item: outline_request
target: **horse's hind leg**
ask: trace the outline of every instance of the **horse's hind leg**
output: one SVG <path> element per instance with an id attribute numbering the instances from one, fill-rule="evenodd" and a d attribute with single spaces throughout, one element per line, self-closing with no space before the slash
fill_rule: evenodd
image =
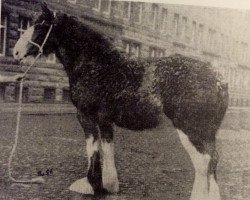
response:
<path id="1" fill-rule="evenodd" d="M 219 156 L 216 150 L 215 143 L 214 144 L 211 149 L 210 156 L 211 154 L 211 159 L 209 165 L 208 173 L 209 189 L 209 200 L 220 200 L 220 193 L 219 188 L 217 182 L 217 177 L 216 173 L 218 161 Z"/>
<path id="2" fill-rule="evenodd" d="M 102 178 L 103 188 L 107 190 L 108 192 L 113 193 L 117 193 L 119 190 L 119 183 L 117 175 L 117 171 L 115 166 L 114 155 L 114 150 L 113 133 L 113 129 L 112 124 L 107 121 L 103 119 L 99 122 L 100 133 L 101 135 L 101 142 L 103 157 L 103 161 Z"/>
<path id="3" fill-rule="evenodd" d="M 220 200 L 219 188 L 216 182 L 216 174 L 215 176 L 217 161 L 217 156 L 215 148 L 215 138 L 211 141 L 201 140 L 197 140 L 195 143 L 190 141 L 189 137 L 181 130 L 177 129 L 181 142 L 188 153 L 195 169 L 195 178 L 192 191 L 190 200 Z"/>
<path id="4" fill-rule="evenodd" d="M 79 112 L 78 115 L 78 119 L 84 131 L 86 140 L 86 148 L 88 160 L 88 170 L 87 177 L 76 181 L 71 185 L 69 189 L 73 191 L 85 194 L 92 194 L 100 192 L 102 189 L 102 179 L 101 164 L 99 148 L 99 134 L 97 124 L 96 124 L 90 119 L 84 116 L 83 115 L 83 114 Z"/>

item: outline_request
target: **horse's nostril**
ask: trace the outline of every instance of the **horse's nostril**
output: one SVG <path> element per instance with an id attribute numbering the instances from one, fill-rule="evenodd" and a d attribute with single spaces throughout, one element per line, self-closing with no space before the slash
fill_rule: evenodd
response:
<path id="1" fill-rule="evenodd" d="M 15 55 L 18 56 L 19 54 L 18 50 L 17 52 L 16 50 Z"/>

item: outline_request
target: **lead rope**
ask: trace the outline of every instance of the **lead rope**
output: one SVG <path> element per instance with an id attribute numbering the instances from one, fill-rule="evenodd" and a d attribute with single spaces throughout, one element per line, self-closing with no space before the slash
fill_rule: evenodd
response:
<path id="1" fill-rule="evenodd" d="M 49 30 L 41 46 L 31 41 L 28 42 L 34 44 L 39 48 L 39 52 L 38 54 L 35 58 L 34 60 L 29 66 L 24 73 L 22 78 L 20 82 L 19 93 L 18 105 L 17 120 L 16 126 L 15 137 L 14 143 L 8 160 L 8 176 L 10 180 L 16 183 L 34 183 L 38 184 L 45 183 L 45 181 L 43 177 L 39 176 L 35 178 L 33 178 L 29 180 L 19 180 L 15 179 L 12 175 L 12 170 L 11 166 L 14 154 L 16 150 L 18 142 L 20 126 L 21 113 L 22 109 L 22 102 L 23 84 L 24 80 L 26 76 L 29 71 L 40 57 L 43 53 L 43 48 L 49 36 L 53 26 L 51 25 Z"/>

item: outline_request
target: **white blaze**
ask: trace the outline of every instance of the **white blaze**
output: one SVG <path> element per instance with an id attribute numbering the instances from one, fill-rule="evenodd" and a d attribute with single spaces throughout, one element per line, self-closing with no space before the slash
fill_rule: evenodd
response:
<path id="1" fill-rule="evenodd" d="M 29 41 L 31 41 L 33 33 L 34 33 L 34 26 L 32 26 L 28 28 L 22 35 L 17 42 L 14 48 L 13 53 L 14 58 L 19 60 L 24 58 L 24 57 L 27 53 L 28 49 L 28 45 Z"/>

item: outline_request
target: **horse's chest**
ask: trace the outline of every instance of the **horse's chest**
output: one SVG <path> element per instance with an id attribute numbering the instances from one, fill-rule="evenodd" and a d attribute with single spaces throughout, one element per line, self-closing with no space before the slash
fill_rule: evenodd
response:
<path id="1" fill-rule="evenodd" d="M 70 85 L 71 97 L 73 103 L 79 107 L 86 108 L 90 107 L 98 102 L 98 96 L 96 95 L 95 86 L 94 84 L 91 88 L 87 87 L 84 83 L 80 82 L 80 81 Z"/>

